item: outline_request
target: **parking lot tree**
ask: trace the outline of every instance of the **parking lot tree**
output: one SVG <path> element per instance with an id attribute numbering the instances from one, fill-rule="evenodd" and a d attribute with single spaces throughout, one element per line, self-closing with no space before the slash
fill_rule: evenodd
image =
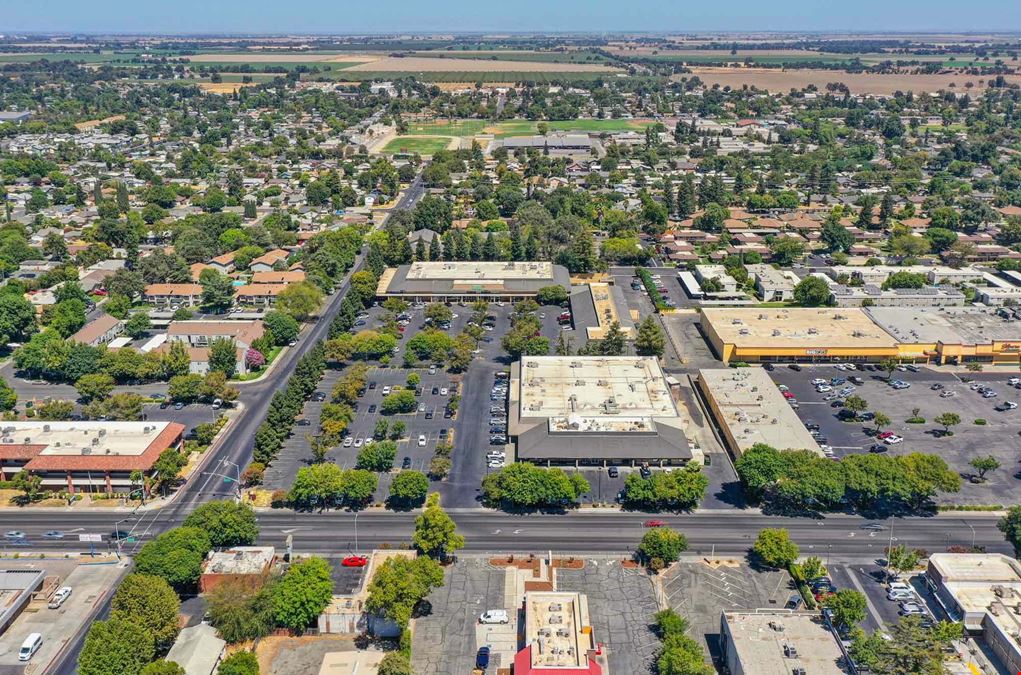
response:
<path id="1" fill-rule="evenodd" d="M 406 311 L 410 306 L 408 302 L 400 298 L 390 297 L 382 302 L 383 308 L 396 315 L 400 314 Z"/>
<path id="2" fill-rule="evenodd" d="M 536 296 L 537 302 L 542 305 L 562 305 L 568 301 L 568 293 L 560 284 L 541 287 Z"/>
<path id="3" fill-rule="evenodd" d="M 443 303 L 434 302 L 427 305 L 423 312 L 424 318 L 435 324 L 449 323 L 453 317 L 453 311 Z"/>
<path id="4" fill-rule="evenodd" d="M 417 399 L 411 390 L 404 389 L 393 392 L 383 398 L 380 407 L 382 413 L 388 415 L 407 413 L 413 412 L 417 407 Z"/>
<path id="5" fill-rule="evenodd" d="M 396 419 L 390 427 L 389 437 L 391 441 L 396 441 L 404 437 L 406 430 L 406 425 L 404 421 Z"/>
<path id="6" fill-rule="evenodd" d="M 900 573 L 909 572 L 917 568 L 921 559 L 921 554 L 916 550 L 910 548 L 902 544 L 900 544 L 886 549 L 887 569 Z"/>
<path id="7" fill-rule="evenodd" d="M 0 378 L 0 411 L 9 411 L 15 408 L 17 401 L 17 395 L 14 389 L 2 378 Z"/>
<path id="8" fill-rule="evenodd" d="M 464 537 L 456 533 L 456 524 L 441 507 L 439 494 L 434 492 L 428 496 L 425 510 L 416 519 L 412 541 L 418 551 L 423 554 L 443 560 L 448 554 L 463 548 L 465 542 Z"/>
<path id="9" fill-rule="evenodd" d="M 289 314 L 276 310 L 272 310 L 263 315 L 263 321 L 265 326 L 272 334 L 275 344 L 279 346 L 285 345 L 297 338 L 300 328 L 299 322 Z"/>
<path id="10" fill-rule="evenodd" d="M 467 371 L 474 357 L 474 351 L 476 348 L 477 342 L 475 338 L 465 332 L 455 337 L 453 344 L 449 352 L 448 362 L 449 368 L 452 372 L 463 372 Z"/>
<path id="11" fill-rule="evenodd" d="M 860 396 L 853 394 L 845 398 L 844 409 L 854 413 L 854 419 L 857 419 L 859 415 L 868 409 L 868 404 L 866 400 Z"/>
<path id="12" fill-rule="evenodd" d="M 61 421 L 70 419 L 74 412 L 75 408 L 74 403 L 69 401 L 56 400 L 45 402 L 35 407 L 36 416 L 39 420 L 48 421 Z"/>
<path id="13" fill-rule="evenodd" d="M 414 673 L 409 658 L 405 653 L 398 651 L 394 651 L 386 654 L 377 666 L 377 675 L 414 675 Z"/>
<path id="14" fill-rule="evenodd" d="M 345 504 L 354 507 L 362 506 L 371 500 L 378 486 L 378 478 L 375 472 L 362 469 L 351 469 L 344 472 L 343 497 Z"/>
<path id="15" fill-rule="evenodd" d="M 364 307 L 375 295 L 377 281 L 376 277 L 370 270 L 361 270 L 351 275 L 350 284 L 350 292 L 355 300 L 356 300 Z"/>
<path id="16" fill-rule="evenodd" d="M 113 376 L 103 373 L 95 373 L 81 376 L 74 384 L 81 400 L 86 403 L 94 400 L 106 398 L 113 390 L 115 383 Z"/>
<path id="17" fill-rule="evenodd" d="M 420 471 L 408 470 L 402 470 L 391 482 L 388 502 L 393 506 L 405 508 L 420 505 L 424 500 L 428 491 L 429 483 L 427 476 Z"/>
<path id="18" fill-rule="evenodd" d="M 648 529 L 643 536 L 638 548 L 638 552 L 642 559 L 651 569 L 658 570 L 678 560 L 681 553 L 687 550 L 687 540 L 683 534 L 668 527 L 654 527 Z"/>
<path id="19" fill-rule="evenodd" d="M 225 658 L 219 665 L 217 669 L 217 675 L 259 675 L 260 673 L 258 658 L 254 652 L 248 651 L 239 651 L 233 653 Z"/>
<path id="20" fill-rule="evenodd" d="M 440 330 L 430 328 L 421 331 L 409 340 L 407 346 L 408 352 L 413 354 L 418 360 L 443 363 L 447 360 L 450 351 L 453 346 L 453 337 Z"/>
<path id="21" fill-rule="evenodd" d="M 403 628 L 407 626 L 416 606 L 435 588 L 442 586 L 444 578 L 443 570 L 436 561 L 429 557 L 423 556 L 412 558 L 401 556 L 395 556 L 386 559 L 376 570 L 369 584 L 365 608 L 368 612 L 380 614 L 390 619 Z"/>
<path id="22" fill-rule="evenodd" d="M 166 388 L 166 394 L 174 400 L 184 403 L 190 403 L 197 400 L 202 392 L 202 376 L 195 373 L 191 373 L 187 375 L 177 375 L 171 378 Z"/>
<path id="23" fill-rule="evenodd" d="M 421 377 L 417 372 L 412 372 L 407 376 L 406 381 L 406 386 L 413 388 L 417 387 L 421 381 Z"/>
<path id="24" fill-rule="evenodd" d="M 186 675 L 186 671 L 180 665 L 175 662 L 163 659 L 159 659 L 148 664 L 140 671 L 142 675 Z"/>
<path id="25" fill-rule="evenodd" d="M 524 355 L 547 355 L 549 351 L 549 339 L 538 335 L 539 327 L 536 322 L 528 321 L 519 321 L 505 334 L 501 341 L 501 346 L 512 358 L 517 359 Z"/>
<path id="26" fill-rule="evenodd" d="M 282 577 L 272 586 L 272 603 L 276 624 L 301 633 L 315 622 L 332 598 L 333 585 L 330 566 L 323 558 L 311 557 L 293 563 Z"/>
<path id="27" fill-rule="evenodd" d="M 482 481 L 482 493 L 485 501 L 508 508 L 533 508 L 551 506 L 563 507 L 576 503 L 580 496 L 590 490 L 589 484 L 580 473 L 568 474 L 560 468 L 544 468 L 535 466 L 529 463 L 515 463 L 487 475 Z"/>
<path id="28" fill-rule="evenodd" d="M 854 589 L 839 589 L 833 594 L 826 597 L 822 604 L 832 612 L 832 621 L 835 626 L 846 631 L 856 626 L 866 617 L 866 598 L 864 594 Z"/>
<path id="29" fill-rule="evenodd" d="M 832 294 L 828 284 L 823 279 L 813 276 L 807 276 L 796 285 L 793 293 L 795 302 L 799 305 L 805 307 L 816 307 L 828 305 Z"/>
<path id="30" fill-rule="evenodd" d="M 153 635 L 143 626 L 134 621 L 120 618 L 112 618 L 105 621 L 94 621 L 87 634 L 77 664 L 77 672 L 81 675 L 139 675 L 143 669 L 155 656 L 156 650 Z"/>
<path id="31" fill-rule="evenodd" d="M 956 639 L 961 639 L 963 623 L 941 621 L 930 629 L 922 625 L 922 618 L 917 616 L 906 616 L 885 630 L 866 634 L 860 627 L 851 630 L 851 644 L 848 651 L 855 662 L 868 667 L 871 673 L 916 673 L 921 674 L 945 672 L 944 664 L 945 650 Z"/>
<path id="32" fill-rule="evenodd" d="M 1015 551 L 1015 556 L 1021 556 L 1021 506 L 1016 505 L 1010 507 L 1002 518 L 997 522 L 997 527 L 1004 535 L 1006 541 L 1012 545 Z"/>
<path id="33" fill-rule="evenodd" d="M 986 473 L 993 471 L 1000 467 L 1000 463 L 994 456 L 990 455 L 989 456 L 973 458 L 969 463 L 971 467 L 978 471 L 977 479 L 984 482 Z"/>
<path id="34" fill-rule="evenodd" d="M 359 360 L 374 360 L 389 356 L 397 345 L 397 337 L 388 333 L 369 330 L 359 332 L 351 337 L 350 344 L 350 357 Z"/>
<path id="35" fill-rule="evenodd" d="M 203 560 L 212 547 L 209 534 L 202 529 L 182 526 L 167 531 L 142 547 L 135 558 L 135 569 L 139 573 L 161 577 L 180 593 L 193 589 L 199 577 Z"/>
<path id="36" fill-rule="evenodd" d="M 209 361 L 209 367 L 210 371 L 215 371 L 222 372 L 229 378 L 235 374 L 237 365 L 237 347 L 235 342 L 232 338 L 224 337 L 216 337 L 210 342 Z"/>
<path id="37" fill-rule="evenodd" d="M 763 497 L 767 489 L 779 480 L 785 473 L 789 467 L 789 463 L 785 455 L 771 446 L 758 442 L 742 454 L 735 463 L 735 467 L 748 496 L 753 500 L 758 500 Z"/>
<path id="38" fill-rule="evenodd" d="M 767 529 L 761 530 L 753 546 L 752 552 L 759 561 L 768 567 L 777 568 L 785 568 L 797 560 L 799 553 L 799 548 L 790 538 L 787 529 Z"/>
<path id="39" fill-rule="evenodd" d="M 178 633 L 178 615 L 180 608 L 180 599 L 171 586 L 162 578 L 141 574 L 129 574 L 121 583 L 111 601 L 111 617 L 134 622 L 146 628 L 153 637 L 157 651 L 168 649 L 173 643 Z"/>
<path id="40" fill-rule="evenodd" d="M 625 482 L 624 499 L 627 504 L 649 508 L 661 508 L 682 510 L 693 508 L 701 501 L 708 486 L 708 480 L 697 465 L 690 465 L 668 472 L 656 472 L 647 479 L 636 473 L 629 473 Z"/>
<path id="41" fill-rule="evenodd" d="M 826 575 L 827 571 L 821 560 L 815 556 L 810 556 L 800 563 L 792 565 L 792 571 L 796 579 L 800 581 L 810 581 Z"/>
<path id="42" fill-rule="evenodd" d="M 22 493 L 15 498 L 17 504 L 22 505 L 30 504 L 40 499 L 42 479 L 41 477 L 22 468 L 12 479 L 12 487 Z"/>
<path id="43" fill-rule="evenodd" d="M 877 432 L 878 432 L 889 426 L 891 423 L 891 419 L 885 414 L 881 412 L 876 412 L 874 416 L 872 421 L 874 425 Z"/>
<path id="44" fill-rule="evenodd" d="M 143 407 L 145 400 L 141 395 L 129 392 L 113 394 L 102 400 L 93 400 L 83 408 L 83 415 L 90 419 L 97 419 L 105 417 L 111 420 L 126 421 L 136 421 L 141 420 Z"/>
<path id="45" fill-rule="evenodd" d="M 254 544 L 258 537 L 259 531 L 255 513 L 250 505 L 229 500 L 217 500 L 204 503 L 194 510 L 184 521 L 183 526 L 203 529 L 209 533 L 212 545 L 218 548 L 226 548 L 236 546 L 246 546 Z"/>
<path id="46" fill-rule="evenodd" d="M 442 480 L 449 474 L 453 464 L 449 458 L 441 456 L 434 456 L 430 462 L 428 473 L 429 477 L 435 480 Z"/>
<path id="47" fill-rule="evenodd" d="M 381 440 L 386 438 L 389 426 L 389 420 L 382 418 L 376 421 L 373 435 L 376 440 Z"/>
<path id="48" fill-rule="evenodd" d="M 218 398 L 224 403 L 229 403 L 237 399 L 239 392 L 237 388 L 228 383 L 227 377 L 221 370 L 211 370 L 202 378 L 201 385 L 199 389 L 199 399 L 211 402 Z"/>
<path id="49" fill-rule="evenodd" d="M 340 503 L 344 497 L 345 471 L 333 463 L 319 463 L 299 469 L 289 492 L 288 499 L 298 508 L 326 508 Z"/>
<path id="50" fill-rule="evenodd" d="M 944 427 L 944 435 L 950 436 L 953 435 L 951 428 L 961 423 L 961 416 L 957 413 L 947 411 L 934 418 L 934 421 Z"/>
<path id="51" fill-rule="evenodd" d="M 653 315 L 649 315 L 640 323 L 638 329 L 635 341 L 635 346 L 636 354 L 643 356 L 653 356 L 660 357 L 663 355 L 665 347 L 665 340 L 663 332 L 659 324 Z"/>
<path id="52" fill-rule="evenodd" d="M 359 450 L 356 461 L 356 468 L 378 472 L 387 472 L 391 470 L 396 456 L 396 444 L 392 441 L 381 441 L 368 444 Z"/>
<path id="53" fill-rule="evenodd" d="M 207 268 L 202 270 L 198 281 L 202 287 L 201 301 L 206 308 L 213 312 L 219 313 L 224 311 L 230 307 L 233 301 L 234 287 L 231 279 L 212 268 Z"/>
<path id="54" fill-rule="evenodd" d="M 366 389 L 368 382 L 368 366 L 359 362 L 347 368 L 335 384 L 331 392 L 331 400 L 336 403 L 352 404 L 356 402 L 361 392 Z"/>
<path id="55" fill-rule="evenodd" d="M 885 358 L 878 365 L 880 369 L 886 372 L 888 381 L 892 377 L 892 373 L 896 371 L 899 363 L 896 359 L 890 358 Z"/>

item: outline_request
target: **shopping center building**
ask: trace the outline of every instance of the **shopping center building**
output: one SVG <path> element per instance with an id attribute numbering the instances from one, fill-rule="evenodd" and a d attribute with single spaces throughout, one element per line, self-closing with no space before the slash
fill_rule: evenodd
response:
<path id="1" fill-rule="evenodd" d="M 396 297 L 410 301 L 433 302 L 454 302 L 483 300 L 508 302 L 535 297 L 541 288 L 557 285 L 570 292 L 570 276 L 566 268 L 547 262 L 419 262 L 386 269 L 380 277 L 376 294 L 381 297 Z"/>

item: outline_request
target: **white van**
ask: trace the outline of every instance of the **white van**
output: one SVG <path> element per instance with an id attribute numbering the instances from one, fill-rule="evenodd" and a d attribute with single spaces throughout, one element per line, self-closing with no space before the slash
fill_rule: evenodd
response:
<path id="1" fill-rule="evenodd" d="M 505 624 L 509 623 L 509 616 L 507 611 L 503 609 L 495 609 L 493 610 L 489 610 L 481 614 L 479 618 L 479 623 L 486 624 Z"/>
<path id="2" fill-rule="evenodd" d="M 34 654 L 38 651 L 42 644 L 42 637 L 40 633 L 32 633 L 27 637 L 20 650 L 18 656 L 18 660 L 24 662 L 30 660 Z"/>

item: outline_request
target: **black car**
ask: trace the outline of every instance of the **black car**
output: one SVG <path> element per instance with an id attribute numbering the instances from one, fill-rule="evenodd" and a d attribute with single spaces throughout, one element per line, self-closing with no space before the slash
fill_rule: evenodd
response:
<path id="1" fill-rule="evenodd" d="M 313 396 L 313 400 L 317 402 L 321 402 L 326 400 L 326 394 L 322 392 L 314 392 Z"/>
<path id="2" fill-rule="evenodd" d="M 773 372 L 775 368 L 772 363 L 766 363 L 764 365 L 763 363 L 763 368 L 767 371 Z"/>
<path id="3" fill-rule="evenodd" d="M 441 428 L 438 435 L 440 439 L 446 438 L 448 435 L 448 429 L 446 428 Z"/>
<path id="4" fill-rule="evenodd" d="M 373 390 L 377 388 L 377 382 L 375 381 L 370 381 L 368 384 L 368 389 Z"/>
<path id="5" fill-rule="evenodd" d="M 869 453 L 884 453 L 888 451 L 888 446 L 879 442 L 878 444 L 874 444 L 869 447 Z"/>
<path id="6" fill-rule="evenodd" d="M 453 418 L 452 417 L 453 412 L 449 409 L 445 409 L 444 412 L 444 418 L 447 419 Z"/>
<path id="7" fill-rule="evenodd" d="M 841 409 L 837 415 L 838 419 L 844 421 L 848 421 L 853 420 L 857 418 L 857 414 L 851 410 L 845 409 Z"/>
<path id="8" fill-rule="evenodd" d="M 424 389 L 420 386 L 415 389 L 415 396 L 419 396 L 423 395 L 424 391 Z"/>
<path id="9" fill-rule="evenodd" d="M 785 605 L 785 609 L 792 610 L 797 610 L 800 606 L 803 601 L 803 599 L 800 594 L 792 594 L 788 599 Z"/>
<path id="10" fill-rule="evenodd" d="M 368 409 L 368 413 L 375 413 L 377 409 L 377 407 L 375 404 L 371 404 Z"/>
<path id="11" fill-rule="evenodd" d="M 795 371 L 799 372 L 803 369 L 802 368 L 799 364 L 795 363 L 791 363 L 793 364 L 789 364 L 788 368 Z"/>
<path id="12" fill-rule="evenodd" d="M 297 425 L 300 426 L 309 426 L 311 425 L 311 421 L 307 418 L 302 418 L 297 421 Z"/>
<path id="13" fill-rule="evenodd" d="M 434 385 L 431 390 L 431 394 L 436 395 L 439 393 L 439 387 L 435 387 Z"/>
<path id="14" fill-rule="evenodd" d="M 402 465 L 402 469 L 410 469 L 412 465 L 412 462 L 410 457 L 406 456 L 403 458 Z"/>
<path id="15" fill-rule="evenodd" d="M 651 477 L 651 471 L 648 467 L 644 466 L 643 466 L 641 467 L 640 468 L 640 474 L 643 478 L 647 478 Z"/>
<path id="16" fill-rule="evenodd" d="M 817 431 L 821 428 L 819 424 L 811 421 L 807 421 L 804 425 L 807 430 L 812 431 Z"/>
<path id="17" fill-rule="evenodd" d="M 619 475 L 619 471 L 618 467 L 614 466 L 610 466 L 608 469 L 608 476 L 612 478 L 617 478 Z"/>
<path id="18" fill-rule="evenodd" d="M 170 404 L 166 401 L 162 401 L 159 405 L 159 409 L 164 409 L 168 408 Z"/>
<path id="19" fill-rule="evenodd" d="M 430 409 L 425 414 L 425 419 L 433 419 L 434 415 L 434 411 Z"/>
<path id="20" fill-rule="evenodd" d="M 505 445 L 506 439 L 504 436 L 492 435 L 490 438 L 490 445 Z"/>

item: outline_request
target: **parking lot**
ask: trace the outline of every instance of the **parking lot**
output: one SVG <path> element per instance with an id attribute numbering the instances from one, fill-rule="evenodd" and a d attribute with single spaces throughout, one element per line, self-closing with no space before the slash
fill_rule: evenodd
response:
<path id="1" fill-rule="evenodd" d="M 663 594 L 669 606 L 690 622 L 689 635 L 700 642 L 716 663 L 719 658 L 719 642 L 720 616 L 723 611 L 742 610 L 754 610 L 760 608 L 782 608 L 790 597 L 797 592 L 790 575 L 785 571 L 761 571 L 736 562 L 713 567 L 703 562 L 681 562 L 674 565 L 662 575 Z"/>
<path id="2" fill-rule="evenodd" d="M 127 570 L 126 563 L 90 564 L 78 564 L 75 560 L 13 561 L 5 561 L 6 568 L 41 569 L 49 576 L 60 577 L 57 586 L 70 586 L 73 594 L 57 609 L 49 609 L 43 601 L 30 604 L 0 638 L 0 675 L 28 672 L 46 672 L 47 666 L 58 654 L 64 646 L 73 640 L 95 607 L 102 604 L 107 594 L 111 592 L 120 578 Z M 18 661 L 18 651 L 30 633 L 40 633 L 43 639 L 42 646 L 27 665 Z"/>
<path id="3" fill-rule="evenodd" d="M 910 384 L 909 388 L 895 389 L 888 382 L 886 373 L 879 370 L 839 371 L 832 365 L 803 365 L 799 372 L 778 364 L 771 373 L 774 382 L 786 386 L 798 401 L 797 415 L 808 425 L 818 425 L 822 443 L 830 445 L 836 458 L 867 451 L 874 445 L 884 445 L 884 451 L 893 454 L 922 452 L 939 454 L 965 480 L 960 493 L 938 496 L 941 501 L 958 504 L 1010 504 L 1021 498 L 1021 482 L 1013 440 L 1021 431 L 1021 409 L 1002 412 L 994 409 L 1003 401 L 1021 400 L 1021 392 L 1007 385 L 1009 375 L 988 373 L 963 374 L 922 367 L 916 371 L 894 371 L 892 378 Z M 881 412 L 890 418 L 891 424 L 885 428 L 904 440 L 893 444 L 882 443 L 875 437 L 875 425 L 870 422 L 844 422 L 838 418 L 841 408 L 832 401 L 824 400 L 846 384 L 838 384 L 832 392 L 818 393 L 812 383 L 813 379 L 847 378 L 854 375 L 865 381 L 852 392 L 866 400 L 869 412 Z M 968 464 L 973 458 L 993 455 L 1000 463 L 1000 467 L 986 474 L 985 483 L 971 482 L 977 472 Z M 952 428 L 953 435 L 947 436 L 935 418 L 946 412 L 958 413 L 962 422 Z M 980 383 L 991 388 L 998 396 L 985 398 L 971 387 Z M 925 423 L 909 423 L 916 411 Z"/>

